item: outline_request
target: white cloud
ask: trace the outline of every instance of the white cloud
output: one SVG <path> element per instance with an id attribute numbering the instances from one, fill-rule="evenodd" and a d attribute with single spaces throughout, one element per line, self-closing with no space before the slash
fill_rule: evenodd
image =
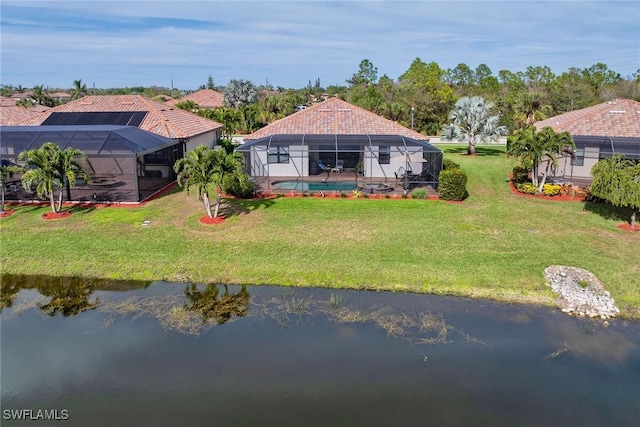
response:
<path id="1" fill-rule="evenodd" d="M 368 57 L 378 68 L 378 72 L 397 79 L 417 56 L 426 62 L 436 61 L 442 68 L 452 68 L 462 62 L 474 68 L 481 63 L 487 64 L 495 74 L 502 69 L 520 71 L 531 65 L 549 65 L 557 74 L 573 66 L 583 68 L 602 61 L 625 76 L 640 67 L 640 25 L 637 20 L 640 2 L 346 2 L 314 2 L 139 1 L 2 2 L 2 82 L 27 86 L 38 84 L 66 87 L 76 78 L 95 82 L 100 87 L 166 84 L 174 77 L 178 88 L 197 88 L 211 73 L 216 83 L 223 84 L 232 78 L 246 78 L 260 84 L 267 78 L 274 86 L 303 87 L 309 79 L 320 78 L 323 85 L 341 84 L 356 71 L 360 61 Z"/>

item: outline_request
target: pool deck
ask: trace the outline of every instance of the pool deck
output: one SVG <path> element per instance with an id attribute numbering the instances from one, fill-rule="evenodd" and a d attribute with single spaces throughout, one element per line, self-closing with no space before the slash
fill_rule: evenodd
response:
<path id="1" fill-rule="evenodd" d="M 331 173 L 328 177 L 324 174 L 315 175 L 303 177 L 281 176 L 259 177 L 254 178 L 254 181 L 258 187 L 258 192 L 270 192 L 278 194 L 284 194 L 294 192 L 301 192 L 301 190 L 281 189 L 272 183 L 279 181 L 294 181 L 310 183 L 314 183 L 325 182 L 330 183 L 351 182 L 356 181 L 355 173 L 347 171 L 341 173 Z M 391 191 L 381 191 L 377 190 L 369 191 L 360 188 L 360 191 L 372 194 L 393 194 L 400 195 L 405 194 L 402 181 L 394 178 L 367 178 L 359 177 L 357 180 L 359 186 L 364 183 L 371 184 L 385 184 L 391 188 Z M 419 183 L 412 186 L 406 194 L 409 194 L 417 188 L 426 188 L 428 196 L 434 196 L 438 194 L 433 185 L 427 184 L 420 185 Z M 331 192 L 341 192 L 341 190 L 328 190 Z M 307 193 L 312 193 L 317 190 L 308 190 Z M 344 192 L 349 192 L 342 190 Z"/>

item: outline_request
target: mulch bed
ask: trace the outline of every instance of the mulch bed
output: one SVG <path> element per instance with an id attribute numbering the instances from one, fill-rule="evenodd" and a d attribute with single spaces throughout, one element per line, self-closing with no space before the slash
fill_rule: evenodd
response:
<path id="1" fill-rule="evenodd" d="M 617 227 L 622 230 L 629 232 L 640 232 L 640 224 L 636 224 L 633 228 L 630 223 L 621 223 L 623 224 L 618 224 Z"/>
<path id="2" fill-rule="evenodd" d="M 71 216 L 72 212 L 70 211 L 63 211 L 55 213 L 53 212 L 48 212 L 41 215 L 41 218 L 45 220 L 51 220 L 67 218 L 67 217 Z"/>
<path id="3" fill-rule="evenodd" d="M 0 218 L 5 218 L 10 216 L 16 212 L 15 210 L 6 210 L 2 213 L 0 213 Z"/>
<path id="4" fill-rule="evenodd" d="M 531 194 L 523 193 L 518 190 L 513 183 L 513 181 L 509 181 L 510 188 L 513 193 L 518 196 L 523 197 L 538 199 L 548 200 L 553 201 L 565 201 L 582 202 L 586 201 L 586 197 L 573 197 L 568 195 L 564 195 L 548 196 L 541 194 Z"/>
<path id="5" fill-rule="evenodd" d="M 225 217 L 219 216 L 212 218 L 207 215 L 205 215 L 200 218 L 200 223 L 207 225 L 214 225 L 223 223 L 225 221 Z"/>

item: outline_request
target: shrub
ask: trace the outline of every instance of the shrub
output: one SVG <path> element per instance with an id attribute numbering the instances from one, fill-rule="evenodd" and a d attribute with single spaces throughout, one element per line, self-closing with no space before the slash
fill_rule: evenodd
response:
<path id="1" fill-rule="evenodd" d="M 529 182 L 524 182 L 526 183 L 522 183 L 516 184 L 516 187 L 519 192 L 527 194 L 537 194 L 538 190 L 538 187 Z"/>
<path id="2" fill-rule="evenodd" d="M 562 195 L 580 198 L 586 198 L 589 194 L 588 189 L 580 187 L 581 186 L 574 185 L 567 183 L 562 186 L 560 190 L 560 194 Z"/>
<path id="3" fill-rule="evenodd" d="M 360 198 L 362 197 L 362 193 L 358 190 L 353 190 L 352 193 L 352 197 L 358 199 L 356 198 Z"/>
<path id="4" fill-rule="evenodd" d="M 339 194 L 341 198 L 345 198 L 347 197 L 346 193 L 345 193 L 341 191 Z"/>
<path id="5" fill-rule="evenodd" d="M 463 200 L 469 196 L 466 188 L 467 180 L 467 176 L 463 169 L 448 169 L 441 172 L 439 176 L 439 185 L 438 187 L 439 197 L 444 200 Z"/>
<path id="6" fill-rule="evenodd" d="M 248 175 L 245 174 L 240 176 L 230 175 L 225 176 L 223 182 L 223 186 L 222 191 L 226 194 L 241 198 L 250 198 L 254 196 L 255 190 L 255 185 L 250 179 Z"/>
<path id="7" fill-rule="evenodd" d="M 412 198 L 417 199 L 426 199 L 427 197 L 427 193 L 426 189 L 422 188 L 418 188 L 412 192 Z"/>
<path id="8" fill-rule="evenodd" d="M 457 163 L 447 158 L 446 157 L 443 161 L 443 170 L 458 169 L 460 169 L 460 165 Z"/>
<path id="9" fill-rule="evenodd" d="M 524 183 L 529 181 L 529 170 L 526 168 L 522 166 L 515 166 L 512 171 L 513 180 L 514 184 L 520 183 Z"/>
<path id="10" fill-rule="evenodd" d="M 561 185 L 553 184 L 544 184 L 543 188 L 543 192 L 545 196 L 554 196 L 559 195 L 562 187 Z"/>

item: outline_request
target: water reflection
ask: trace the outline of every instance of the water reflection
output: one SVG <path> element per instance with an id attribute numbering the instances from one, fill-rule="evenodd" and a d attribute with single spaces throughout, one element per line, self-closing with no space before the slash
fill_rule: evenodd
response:
<path id="1" fill-rule="evenodd" d="M 227 285 L 222 285 L 224 288 L 224 293 L 220 296 L 220 285 L 208 284 L 202 291 L 195 283 L 185 288 L 184 293 L 187 300 L 183 305 L 184 309 L 190 312 L 195 312 L 202 316 L 202 322 L 206 324 L 212 321 L 218 324 L 224 324 L 234 317 L 242 317 L 248 315 L 250 296 L 245 285 L 241 286 L 241 290 L 237 293 L 233 294 L 230 293 Z"/>
<path id="2" fill-rule="evenodd" d="M 523 305 L 505 305 L 487 301 L 394 293 L 172 283 L 140 283 L 92 282 L 31 279 L 10 280 L 2 279 L 2 409 L 45 408 L 70 409 L 70 426 L 149 425 L 226 425 L 422 425 L 426 423 L 442 426 L 497 425 L 633 425 L 640 417 L 638 394 L 640 379 L 640 323 L 616 320 L 606 329 L 601 323 L 568 317 L 555 310 Z"/>

